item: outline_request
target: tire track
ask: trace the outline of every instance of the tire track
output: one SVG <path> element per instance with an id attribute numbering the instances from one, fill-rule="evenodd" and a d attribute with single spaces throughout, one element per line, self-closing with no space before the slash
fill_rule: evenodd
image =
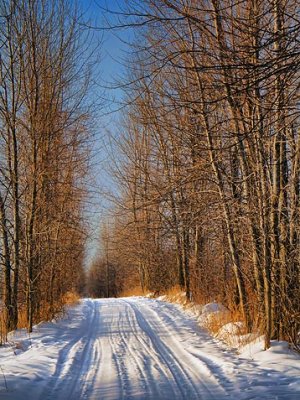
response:
<path id="1" fill-rule="evenodd" d="M 174 355 L 170 350 L 155 333 L 149 324 L 143 316 L 141 312 L 133 303 L 129 303 L 134 310 L 136 317 L 138 323 L 141 329 L 145 332 L 152 344 L 154 348 L 159 355 L 163 362 L 167 366 L 170 371 L 177 386 L 179 392 L 181 396 L 180 399 L 185 399 L 190 400 L 195 399 L 199 399 L 200 394 L 196 388 L 188 374 L 184 371 L 180 364 Z"/>
<path id="2" fill-rule="evenodd" d="M 26 398 L 27 392 L 31 400 L 188 400 L 238 399 L 242 400 L 279 398 L 286 399 L 298 399 L 297 375 L 291 379 L 288 375 L 269 368 L 262 368 L 255 363 L 237 357 L 231 352 L 225 351 L 223 346 L 199 328 L 194 319 L 185 315 L 175 307 L 158 301 L 141 298 L 84 300 L 79 307 L 69 311 L 73 318 L 62 320 L 59 324 L 42 327 L 45 331 L 36 333 L 34 346 L 13 361 L 19 364 L 9 378 L 15 380 L 15 388 L 10 398 Z M 30 376 L 19 372 L 33 371 Z"/>
<path id="3" fill-rule="evenodd" d="M 132 357 L 135 361 L 139 371 L 141 378 L 142 376 L 144 386 L 146 393 L 145 392 L 146 398 L 150 398 L 150 396 L 154 396 L 151 398 L 158 398 L 159 394 L 156 387 L 152 384 L 155 382 L 155 379 L 149 368 L 148 364 L 147 366 L 144 358 L 142 362 L 135 354 L 137 352 L 132 350 L 129 344 L 127 344 L 128 349 Z M 142 345 L 142 349 L 153 359 L 153 353 L 151 354 L 148 347 L 146 347 L 144 342 L 140 338 L 137 332 L 138 325 L 135 317 L 135 313 L 130 304 L 124 301 L 126 313 L 127 320 L 130 327 L 130 330 L 136 343 Z M 122 335 L 124 342 L 127 339 Z M 138 355 L 144 354 L 139 351 Z M 148 371 L 146 373 L 146 367 L 148 367 Z M 152 382 L 151 386 L 149 382 Z M 149 359 L 147 363 L 149 364 Z M 164 374 L 162 370 L 160 371 Z"/>
<path id="4" fill-rule="evenodd" d="M 117 370 L 118 376 L 121 377 L 122 399 L 128 399 L 135 398 L 134 392 L 140 388 L 140 390 L 143 394 L 144 399 L 152 398 L 153 393 L 149 384 L 149 378 L 144 371 L 144 365 L 142 365 L 137 353 L 132 348 L 132 346 L 136 340 L 136 326 L 133 325 L 128 310 L 128 306 L 116 300 L 112 305 L 121 305 L 123 310 L 125 305 L 125 312 L 120 314 L 119 317 L 111 321 L 111 326 L 113 326 L 118 333 L 118 335 L 110 335 L 110 343 L 113 356 L 113 360 Z M 138 383 L 138 387 L 131 384 L 133 380 Z"/>
<path id="5" fill-rule="evenodd" d="M 40 400 L 52 399 L 58 397 L 54 394 L 58 392 L 60 398 L 75 400 L 70 397 L 73 392 L 74 387 L 77 383 L 76 378 L 80 377 L 86 356 L 86 352 L 90 342 L 90 332 L 96 317 L 95 307 L 95 303 L 91 301 L 86 305 L 93 310 L 89 311 L 88 326 L 87 331 L 84 326 L 86 321 L 82 323 L 79 335 L 76 335 L 76 338 L 63 348 L 59 353 L 56 368 L 48 383 L 40 396 Z M 81 363 L 82 368 L 78 368 Z M 62 392 L 65 395 L 62 397 Z M 71 393 L 64 393 L 68 391 Z M 67 361 L 71 360 L 71 362 Z"/>
<path id="6" fill-rule="evenodd" d="M 198 361 L 194 362 L 195 368 L 191 369 L 191 365 L 186 363 L 183 368 L 184 370 L 188 370 L 194 375 L 194 371 L 197 370 L 196 364 L 199 364 L 199 360 L 204 368 L 205 368 L 209 375 L 210 380 L 214 380 L 217 385 L 224 391 L 223 395 L 229 395 L 230 394 L 226 387 L 226 386 L 230 388 L 230 391 L 233 390 L 233 383 L 223 371 L 222 367 L 207 356 L 184 349 L 185 353 L 197 360 Z M 169 329 L 169 325 L 174 324 L 174 319 L 171 318 L 170 315 L 165 312 L 161 306 L 158 313 L 156 310 L 157 307 L 147 307 L 146 305 L 147 310 L 152 313 L 157 321 L 154 325 L 157 327 L 164 326 L 167 331 L 171 333 Z M 178 361 L 178 358 L 168 345 L 165 345 L 174 356 Z M 206 385 L 204 380 L 202 378 L 201 384 L 209 390 L 208 386 Z M 178 346 L 176 342 L 176 348 L 182 349 L 181 343 Z M 171 311 L 167 305 L 167 307 L 168 311 L 172 314 L 172 308 Z M 197 326 L 194 326 L 195 330 L 197 329 Z"/>
<path id="7" fill-rule="evenodd" d="M 97 346 L 95 345 L 97 342 L 97 328 L 99 325 L 99 309 L 97 301 L 93 301 L 93 317 L 91 323 L 89 327 L 88 335 L 88 339 L 85 345 L 85 347 L 80 359 L 81 367 L 75 370 L 75 376 L 73 377 L 74 383 L 68 398 L 70 400 L 78 399 L 82 399 L 86 396 L 88 392 L 92 390 L 92 382 L 94 381 L 100 366 L 101 358 L 101 354 L 97 350 Z M 89 375 L 92 375 L 92 378 L 89 378 Z"/>
<path id="8" fill-rule="evenodd" d="M 134 335 L 134 331 L 133 326 L 130 320 L 128 313 L 127 312 L 125 313 L 126 317 L 126 321 L 130 327 L 130 333 L 127 338 L 123 331 L 123 327 L 120 323 L 121 319 L 118 324 L 118 328 L 120 333 L 120 339 L 121 339 L 124 351 L 124 355 L 128 352 L 130 359 L 134 362 L 135 366 L 135 368 L 141 379 L 142 383 L 142 388 L 144 389 L 146 397 L 147 395 L 148 397 L 150 393 L 149 389 L 149 385 L 147 382 L 147 377 L 143 371 L 143 368 L 140 363 L 137 356 L 136 356 L 134 351 L 131 348 L 132 337 L 130 336 Z"/>
<path id="9" fill-rule="evenodd" d="M 172 398 L 179 394 L 178 389 L 174 390 L 169 378 L 171 372 L 169 368 L 163 361 L 164 361 L 161 356 L 157 351 L 152 342 L 149 338 L 148 334 L 142 329 L 138 321 L 136 316 L 136 312 L 134 308 L 130 302 L 123 299 L 123 300 L 131 311 L 133 318 L 131 319 L 135 321 L 135 328 L 133 332 L 138 343 L 141 345 L 144 352 L 144 357 L 147 353 L 148 357 L 153 360 L 156 370 L 160 372 L 160 378 L 164 376 L 164 381 L 163 383 L 168 385 L 171 390 L 172 394 Z M 147 365 L 144 361 L 144 365 L 148 370 L 153 383 L 156 379 L 149 369 L 149 361 L 147 361 Z M 155 385 L 155 391 L 153 387 L 154 398 L 159 398 L 159 392 Z M 138 326 L 140 333 L 137 332 L 136 326 Z"/>

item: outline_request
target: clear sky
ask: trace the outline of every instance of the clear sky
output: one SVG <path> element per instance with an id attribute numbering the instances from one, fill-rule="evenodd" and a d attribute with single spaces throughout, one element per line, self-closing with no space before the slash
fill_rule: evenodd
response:
<path id="1" fill-rule="evenodd" d="M 109 206 L 107 199 L 103 194 L 107 189 L 114 190 L 114 184 L 108 172 L 109 166 L 111 162 L 109 153 L 111 137 L 118 129 L 118 120 L 120 113 L 118 110 L 122 99 L 122 93 L 121 89 L 115 88 L 116 82 L 120 80 L 126 69 L 124 64 L 124 60 L 129 50 L 127 43 L 131 34 L 130 29 L 116 30 L 108 30 L 108 21 L 113 24 L 118 24 L 117 17 L 106 12 L 102 9 L 108 9 L 114 11 L 120 11 L 124 6 L 125 0 L 114 0 L 110 1 L 102 0 L 79 0 L 80 7 L 84 13 L 84 17 L 90 25 L 94 26 L 99 29 L 92 30 L 94 44 L 95 43 L 101 42 L 98 51 L 100 55 L 100 60 L 96 63 L 94 71 L 95 79 L 92 94 L 99 105 L 96 110 L 94 127 L 95 131 L 95 140 L 93 140 L 91 177 L 89 177 L 88 184 L 89 188 L 92 193 L 86 207 L 86 215 L 88 222 L 90 236 L 87 245 L 87 251 L 86 264 L 88 265 L 94 256 L 98 248 L 99 228 L 102 220 L 106 217 L 106 213 Z"/>

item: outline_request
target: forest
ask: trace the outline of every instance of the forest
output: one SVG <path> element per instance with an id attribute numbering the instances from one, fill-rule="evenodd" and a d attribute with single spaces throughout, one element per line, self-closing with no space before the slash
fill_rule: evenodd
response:
<path id="1" fill-rule="evenodd" d="M 258 331 L 265 335 L 265 349 L 269 348 L 271 339 L 285 340 L 299 346 L 300 314 L 300 154 L 299 105 L 300 22 L 298 0 L 158 0 L 128 1 L 109 29 L 133 29 L 125 76 L 119 84 L 123 91 L 124 103 L 116 132 L 112 132 L 112 155 L 110 172 L 114 182 L 113 193 L 109 194 L 110 208 L 101 225 L 99 252 L 87 272 L 84 264 L 88 225 L 84 212 L 88 190 L 87 177 L 89 173 L 94 111 L 88 100 L 90 91 L 94 48 L 89 41 L 90 30 L 71 0 L 0 0 L 0 230 L 1 332 L 8 332 L 19 326 L 32 330 L 33 324 L 52 317 L 63 308 L 69 293 L 99 297 L 118 297 L 135 290 L 160 294 L 175 286 L 185 292 L 188 300 L 201 304 L 216 300 L 238 314 L 248 332 Z"/>
<path id="2" fill-rule="evenodd" d="M 300 206 L 299 55 L 299 5 L 297 1 L 226 0 L 190 1 L 149 0 L 141 2 L 131 2 L 131 10 L 120 16 L 120 24 L 135 26 L 136 34 L 132 44 L 133 54 L 129 60 L 126 90 L 127 106 L 123 116 L 116 147 L 119 157 L 112 170 L 119 189 L 111 210 L 109 224 L 104 223 L 101 246 L 102 252 L 89 271 L 91 280 L 98 274 L 98 294 L 107 295 L 107 287 L 115 288 L 110 295 L 116 295 L 140 285 L 142 289 L 158 294 L 176 285 L 184 291 L 188 299 L 201 304 L 216 300 L 239 313 L 248 331 L 257 330 L 265 335 L 265 348 L 269 348 L 271 339 L 285 339 L 297 345 L 300 320 Z"/>
<path id="3" fill-rule="evenodd" d="M 75 10 L 64 1 L 4 1 L 0 1 L 0 47 L 1 51 L 0 66 L 0 162 L 1 278 L 1 337 L 5 337 L 6 332 L 26 326 L 31 333 L 33 324 L 43 319 L 51 319 L 61 309 L 66 293 L 80 289 L 80 282 L 84 273 L 83 264 L 86 229 L 82 216 L 82 203 L 85 191 L 83 178 L 88 166 L 88 139 L 90 134 L 88 128 L 88 108 L 83 104 L 88 82 L 88 66 L 81 65 L 80 56 L 84 51 L 82 44 L 84 38 L 79 28 Z"/>

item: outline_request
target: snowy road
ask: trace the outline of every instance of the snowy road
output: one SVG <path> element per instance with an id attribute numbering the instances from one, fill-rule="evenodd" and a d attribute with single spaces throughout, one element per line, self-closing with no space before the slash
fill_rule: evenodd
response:
<path id="1" fill-rule="evenodd" d="M 16 356 L 8 346 L 0 354 L 0 364 L 3 374 L 1 378 L 0 399 L 12 400 L 69 400 L 91 399 L 95 400 L 142 399 L 148 400 L 195 399 L 243 399 L 278 399 L 295 400 L 300 398 L 298 381 L 285 374 L 271 369 L 262 369 L 252 361 L 241 359 L 212 338 L 197 326 L 196 321 L 184 313 L 176 306 L 155 300 L 142 298 L 126 298 L 122 299 L 84 300 L 81 305 L 69 311 L 69 317 L 56 324 L 41 324 L 36 329 L 30 340 L 20 339 L 20 346 L 24 349 Z"/>

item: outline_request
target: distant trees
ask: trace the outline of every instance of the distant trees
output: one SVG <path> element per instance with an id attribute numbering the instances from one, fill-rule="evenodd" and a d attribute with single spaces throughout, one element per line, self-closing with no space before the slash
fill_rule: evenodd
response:
<path id="1" fill-rule="evenodd" d="M 33 322 L 52 317 L 60 308 L 66 291 L 77 290 L 82 270 L 84 252 L 85 230 L 82 218 L 82 202 L 84 198 L 83 177 L 86 173 L 88 156 L 88 115 L 82 105 L 88 85 L 89 68 L 83 61 L 84 47 L 75 9 L 70 2 L 62 0 L 49 1 L 43 0 L 0 0 L 1 27 L 0 32 L 0 152 L 1 272 L 3 287 L 2 293 L 6 315 L 6 327 L 8 331 L 17 327 L 19 312 L 26 312 L 28 331 L 32 330 Z"/>
<path id="2" fill-rule="evenodd" d="M 188 298 L 204 300 L 220 298 L 232 307 L 238 307 L 249 331 L 256 324 L 265 334 L 265 347 L 269 347 L 271 338 L 287 339 L 296 343 L 300 326 L 299 159 L 299 36 L 300 24 L 296 0 L 266 2 L 253 0 L 236 2 L 229 0 L 189 1 L 146 0 L 138 4 L 134 1 L 130 5 L 131 23 L 139 26 L 128 92 L 130 103 L 124 125 L 120 148 L 122 156 L 117 170 L 121 189 L 121 197 L 116 215 L 123 211 L 123 226 L 127 233 L 128 245 L 120 250 L 138 270 L 142 287 L 154 290 L 178 284 L 186 291 Z"/>
<path id="3" fill-rule="evenodd" d="M 138 273 L 128 256 L 130 257 L 130 253 L 126 250 L 128 243 L 123 232 L 124 228 L 116 223 L 109 223 L 106 221 L 101 225 L 100 246 L 99 254 L 93 260 L 87 273 L 87 283 L 86 287 L 88 295 L 92 297 L 115 297 L 122 296 L 126 290 L 130 290 L 139 286 L 139 278 Z"/>

